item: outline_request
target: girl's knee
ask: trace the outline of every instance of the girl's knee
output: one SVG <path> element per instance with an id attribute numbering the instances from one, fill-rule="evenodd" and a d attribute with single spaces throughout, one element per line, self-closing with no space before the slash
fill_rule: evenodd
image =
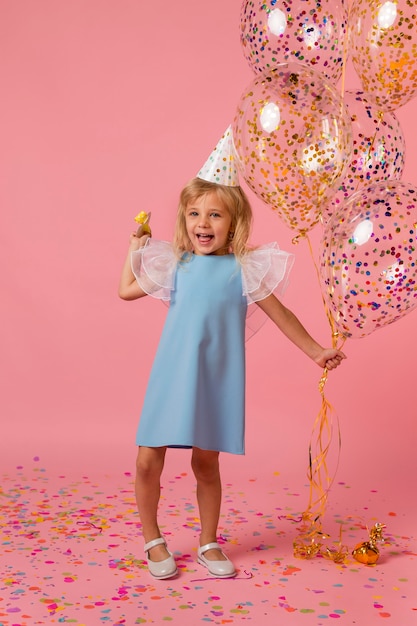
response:
<path id="1" fill-rule="evenodd" d="M 192 469 L 197 481 L 208 481 L 217 480 L 219 476 L 219 456 L 218 452 L 204 451 L 195 451 L 194 449 L 191 462 Z"/>
<path id="2" fill-rule="evenodd" d="M 165 455 L 165 448 L 150 448 L 140 447 L 138 451 L 136 462 L 136 475 L 143 480 L 145 480 L 160 476 L 163 470 Z"/>

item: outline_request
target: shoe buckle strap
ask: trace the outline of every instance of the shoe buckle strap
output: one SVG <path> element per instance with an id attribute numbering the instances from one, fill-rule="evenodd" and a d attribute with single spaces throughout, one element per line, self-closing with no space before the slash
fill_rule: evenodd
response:
<path id="1" fill-rule="evenodd" d="M 159 537 L 159 538 L 153 540 L 149 542 L 144 545 L 144 552 L 147 552 L 154 547 L 158 545 L 166 544 L 166 542 L 164 538 L 163 537 Z"/>
<path id="2" fill-rule="evenodd" d="M 200 554 L 204 554 L 206 552 L 211 549 L 216 549 L 221 551 L 221 549 L 220 545 L 216 542 L 212 542 L 202 546 L 199 548 L 199 552 Z"/>

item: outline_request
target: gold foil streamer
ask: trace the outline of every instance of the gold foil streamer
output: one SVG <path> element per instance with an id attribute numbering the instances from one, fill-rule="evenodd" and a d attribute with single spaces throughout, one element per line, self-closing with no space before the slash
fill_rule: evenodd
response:
<path id="1" fill-rule="evenodd" d="M 350 550 L 342 541 L 343 527 L 340 524 L 339 541 L 329 546 L 330 536 L 322 530 L 322 522 L 326 509 L 328 495 L 336 474 L 340 458 L 341 442 L 341 436 L 339 424 L 337 420 L 337 433 L 338 445 L 336 467 L 332 477 L 329 471 L 327 458 L 333 438 L 334 433 L 332 416 L 334 409 L 327 399 L 324 392 L 328 374 L 327 368 L 325 368 L 319 381 L 318 388 L 322 398 L 321 407 L 314 424 L 309 446 L 309 465 L 308 469 L 309 489 L 309 499 L 307 507 L 298 520 L 292 520 L 301 523 L 298 535 L 293 542 L 293 552 L 295 557 L 302 559 L 311 559 L 319 555 L 336 563 L 342 563 L 348 558 Z M 386 525 L 377 522 L 369 532 L 369 540 L 358 544 L 352 552 L 353 557 L 359 562 L 368 565 L 375 564 L 379 557 L 379 551 L 376 544 L 383 541 L 382 533 Z M 338 347 L 339 336 L 332 316 L 323 297 L 323 306 L 332 331 L 332 347 L 341 349 L 347 338 L 343 336 Z M 309 236 L 305 234 L 310 250 L 313 259 L 313 253 Z M 318 278 L 320 273 L 314 263 Z"/>
<path id="2" fill-rule="evenodd" d="M 309 489 L 309 499 L 307 507 L 302 516 L 303 521 L 299 535 L 293 542 L 294 556 L 298 558 L 309 559 L 319 554 L 336 562 L 342 562 L 347 555 L 348 549 L 342 545 L 341 533 L 337 546 L 332 548 L 323 545 L 323 541 L 329 539 L 329 535 L 323 532 L 322 522 L 326 509 L 328 495 L 335 476 L 339 462 L 341 445 L 341 436 L 339 424 L 337 419 L 337 431 L 338 447 L 336 467 L 332 477 L 329 470 L 327 458 L 333 438 L 333 407 L 327 399 L 324 392 L 329 370 L 324 368 L 318 387 L 321 397 L 321 407 L 314 423 L 309 446 L 309 465 L 308 469 Z M 332 344 L 336 349 L 339 337 L 329 310 L 323 298 L 323 304 L 325 312 L 332 330 Z M 306 237 L 312 258 L 313 254 L 311 243 L 307 234 Z M 340 347 L 344 344 L 346 338 L 343 336 Z M 318 278 L 319 276 L 318 267 L 314 264 Z"/>
<path id="3" fill-rule="evenodd" d="M 309 499 L 307 507 L 302 516 L 303 521 L 298 538 L 294 542 L 294 556 L 301 558 L 311 558 L 322 552 L 323 540 L 330 538 L 322 529 L 322 522 L 326 509 L 328 494 L 334 478 L 330 475 L 327 458 L 333 436 L 333 426 L 331 416 L 333 412 L 333 408 L 326 398 L 324 392 L 324 388 L 327 381 L 327 369 L 325 368 L 319 383 L 319 390 L 322 397 L 322 402 L 320 410 L 314 424 L 309 446 L 309 466 L 308 470 L 309 488 Z M 325 549 L 324 555 L 328 558 L 339 561 L 341 560 L 341 547 L 336 550 Z M 339 424 L 337 429 L 338 443 L 338 449 L 337 466 L 339 462 L 341 441 Z"/>

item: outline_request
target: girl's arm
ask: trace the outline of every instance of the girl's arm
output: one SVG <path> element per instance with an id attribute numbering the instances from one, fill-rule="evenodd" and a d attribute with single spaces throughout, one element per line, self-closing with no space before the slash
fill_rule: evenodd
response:
<path id="1" fill-rule="evenodd" d="M 138 233 L 132 233 L 130 237 L 130 243 L 127 256 L 122 269 L 119 285 L 118 293 L 119 297 L 125 300 L 132 300 L 140 298 L 148 294 L 144 291 L 143 291 L 137 282 L 131 268 L 131 253 L 136 250 L 144 246 L 149 236 L 148 234 L 142 234 L 142 230 L 138 230 Z"/>
<path id="2" fill-rule="evenodd" d="M 266 298 L 257 302 L 258 305 L 278 327 L 290 341 L 291 341 L 316 363 L 322 368 L 333 369 L 339 365 L 346 356 L 341 350 L 331 348 L 326 349 L 319 345 L 310 335 L 295 315 L 287 308 L 272 294 Z"/>

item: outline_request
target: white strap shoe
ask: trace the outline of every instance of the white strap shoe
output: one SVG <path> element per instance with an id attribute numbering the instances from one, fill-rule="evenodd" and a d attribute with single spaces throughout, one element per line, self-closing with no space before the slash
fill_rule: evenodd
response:
<path id="1" fill-rule="evenodd" d="M 170 578 L 176 575 L 178 570 L 172 553 L 168 550 L 165 538 L 161 537 L 144 544 L 144 550 L 147 556 L 147 562 L 149 571 L 152 576 L 157 579 L 165 579 Z M 167 549 L 170 556 L 166 559 L 162 561 L 152 561 L 150 558 L 149 552 L 153 547 L 164 544 Z"/>
<path id="2" fill-rule="evenodd" d="M 213 542 L 198 548 L 198 562 L 207 568 L 210 574 L 216 577 L 225 578 L 230 578 L 236 576 L 237 572 L 232 562 L 226 556 L 217 542 Z M 210 560 L 204 557 L 204 553 L 212 549 L 217 549 L 222 553 L 226 560 L 215 560 L 217 561 Z"/>

